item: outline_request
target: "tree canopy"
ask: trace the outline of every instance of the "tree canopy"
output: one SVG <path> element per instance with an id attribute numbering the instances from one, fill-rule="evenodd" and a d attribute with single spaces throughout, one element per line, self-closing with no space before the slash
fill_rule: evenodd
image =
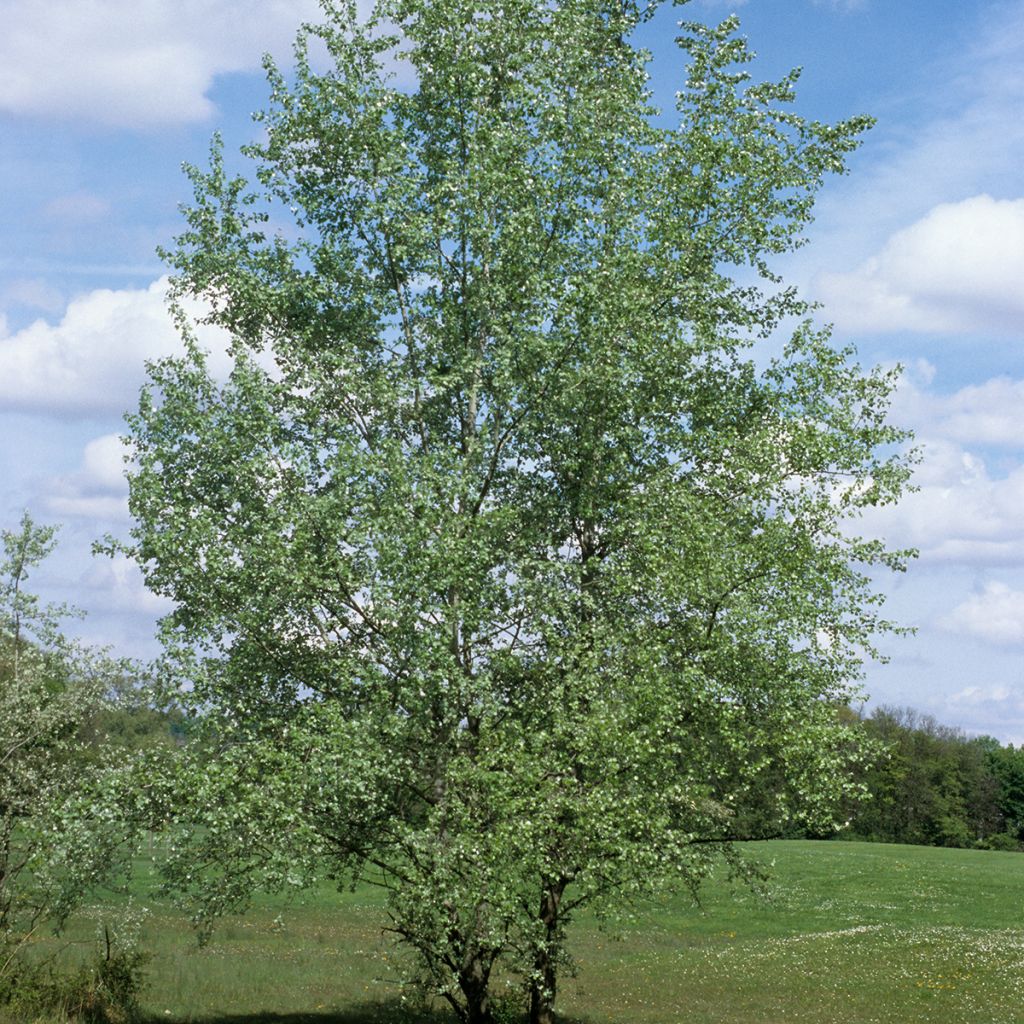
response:
<path id="1" fill-rule="evenodd" d="M 771 259 L 798 246 L 824 175 L 841 171 L 868 119 L 823 125 L 792 112 L 796 75 L 755 85 L 735 19 L 679 29 L 686 70 L 671 120 L 653 109 L 638 28 L 657 7 L 618 0 L 383 0 L 364 23 L 352 3 L 324 3 L 325 22 L 299 34 L 293 75 L 266 61 L 271 94 L 247 177 L 232 174 L 216 139 L 208 168 L 189 169 L 195 193 L 171 261 L 174 302 L 197 296 L 231 337 L 231 376 L 215 380 L 178 304 L 187 354 L 152 363 L 138 412 L 130 416 L 132 545 L 150 588 L 176 602 L 162 627 L 168 677 L 201 718 L 207 741 L 182 756 L 175 784 L 180 853 L 168 871 L 207 917 L 244 906 L 253 888 L 366 878 L 388 887 L 391 928 L 412 951 L 417 979 L 472 1024 L 491 1019 L 490 983 L 497 964 L 521 979 L 535 1024 L 550 1021 L 572 913 L 644 893 L 671 878 L 695 885 L 732 839 L 737 812 L 756 793 L 759 822 L 828 824 L 851 789 L 857 739 L 834 712 L 854 694 L 863 658 L 886 629 L 869 574 L 903 560 L 849 528 L 861 509 L 896 499 L 908 473 L 885 413 L 894 373 L 864 370 L 809 322 L 810 307 L 774 274 Z M 309 56 L 313 42 L 331 54 L 327 72 Z"/>

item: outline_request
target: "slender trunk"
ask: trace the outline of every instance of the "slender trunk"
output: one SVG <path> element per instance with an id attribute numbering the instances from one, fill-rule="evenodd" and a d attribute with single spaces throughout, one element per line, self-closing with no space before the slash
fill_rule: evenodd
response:
<path id="1" fill-rule="evenodd" d="M 531 984 L 529 1018 L 530 1024 L 554 1024 L 554 1006 L 557 978 L 553 959 L 547 951 L 542 951 L 535 960 L 535 975 Z"/>
<path id="2" fill-rule="evenodd" d="M 531 981 L 529 1024 L 554 1024 L 554 1006 L 557 989 L 557 968 L 556 959 L 559 937 L 559 906 L 566 883 L 561 880 L 544 887 L 540 907 L 540 918 L 544 926 L 544 940 L 535 953 L 533 977 Z"/>

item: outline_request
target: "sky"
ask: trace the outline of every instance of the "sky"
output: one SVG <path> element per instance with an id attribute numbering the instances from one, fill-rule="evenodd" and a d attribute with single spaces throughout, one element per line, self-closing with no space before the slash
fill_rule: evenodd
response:
<path id="1" fill-rule="evenodd" d="M 818 302 L 838 344 L 854 343 L 861 363 L 905 366 L 890 418 L 915 432 L 922 455 L 915 494 L 864 519 L 862 531 L 921 551 L 906 575 L 879 578 L 889 616 L 916 629 L 914 636 L 885 641 L 888 663 L 868 667 L 869 705 L 908 705 L 966 731 L 1024 744 L 1024 116 L 1024 0 L 693 0 L 683 9 L 666 6 L 641 41 L 652 49 L 654 98 L 668 107 L 681 81 L 681 58 L 672 46 L 674 17 L 715 22 L 735 11 L 759 60 L 750 69 L 757 79 L 803 67 L 796 110 L 828 122 L 866 112 L 878 119 L 844 175 L 826 183 L 805 247 L 777 266 L 787 280 Z M 26 509 L 40 522 L 62 524 L 59 549 L 33 580 L 45 598 L 74 603 L 88 614 L 74 629 L 86 640 L 138 658 L 155 655 L 154 622 L 167 606 L 144 590 L 137 570 L 124 560 L 92 555 L 92 542 L 105 535 L 125 536 L 129 526 L 119 433 L 144 377 L 144 360 L 175 350 L 179 343 L 164 309 L 165 270 L 154 251 L 183 229 L 178 207 L 190 194 L 180 163 L 203 163 L 215 129 L 233 150 L 256 134 L 249 115 L 266 104 L 267 89 L 259 64 L 264 51 L 287 63 L 294 30 L 319 10 L 314 0 L 0 0 L 0 526 L 14 527 Z"/>

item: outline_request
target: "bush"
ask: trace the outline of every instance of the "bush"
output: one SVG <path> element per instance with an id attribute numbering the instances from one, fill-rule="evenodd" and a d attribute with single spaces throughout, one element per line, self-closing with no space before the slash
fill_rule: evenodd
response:
<path id="1" fill-rule="evenodd" d="M 0 982 L 0 1024 L 19 1024 L 43 1018 L 76 1024 L 132 1024 L 139 1019 L 138 997 L 144 982 L 142 971 L 149 957 L 138 951 L 113 952 L 108 948 L 107 953 L 75 969 L 58 970 L 53 963 L 31 963 L 21 959 Z"/>
<path id="2" fill-rule="evenodd" d="M 976 844 L 979 849 L 984 849 L 997 851 L 1018 852 L 1022 850 L 1022 844 L 1014 834 L 1005 832 L 988 836 Z"/>

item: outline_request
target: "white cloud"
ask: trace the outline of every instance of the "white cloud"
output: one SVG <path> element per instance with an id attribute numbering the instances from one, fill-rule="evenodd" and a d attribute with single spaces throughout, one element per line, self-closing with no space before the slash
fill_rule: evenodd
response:
<path id="1" fill-rule="evenodd" d="M 0 110 L 15 114 L 91 120 L 120 127 L 192 122 L 206 118 L 214 111 L 207 93 L 217 74 L 257 69 L 264 50 L 284 54 L 302 20 L 317 20 L 321 10 L 315 0 L 263 0 L 257 5 L 239 0 L 55 0 L 0 0 Z"/>
<path id="2" fill-rule="evenodd" d="M 74 473 L 51 480 L 50 492 L 46 500 L 47 512 L 59 518 L 83 518 L 110 521 L 126 520 L 128 516 L 127 497 L 128 488 L 124 473 L 125 449 L 118 435 L 108 434 L 92 440 L 85 446 L 81 465 Z"/>
<path id="3" fill-rule="evenodd" d="M 1024 158 L 1024 40 L 1024 0 L 976 5 L 970 19 L 977 26 L 944 54 L 919 63 L 919 72 L 900 86 L 899 95 L 879 88 L 869 111 L 880 119 L 852 160 L 853 174 L 829 184 L 816 203 L 816 222 L 812 231 L 814 243 L 794 260 L 792 276 L 806 285 L 820 269 L 852 275 L 873 256 L 877 257 L 890 237 L 927 216 L 938 205 L 985 193 L 1001 197 L 1020 196 L 1020 169 Z M 925 314 L 913 307 L 909 310 L 868 271 L 861 295 L 877 313 L 910 321 L 915 330 Z"/>
<path id="4" fill-rule="evenodd" d="M 940 620 L 940 625 L 951 631 L 965 634 L 998 644 L 1016 645 L 1024 644 L 1024 592 L 1015 590 L 1002 583 L 992 581 L 979 593 L 973 595 Z"/>
<path id="5" fill-rule="evenodd" d="M 91 441 L 85 447 L 82 466 L 83 479 L 90 485 L 108 492 L 124 493 L 127 489 L 124 473 L 126 449 L 119 436 L 115 434 L 107 434 Z"/>
<path id="6" fill-rule="evenodd" d="M 1002 685 L 992 686 L 970 686 L 951 695 L 946 700 L 951 704 L 959 704 L 971 706 L 993 702 L 1000 703 L 1016 698 L 1014 692 L 1008 686 Z"/>
<path id="7" fill-rule="evenodd" d="M 955 692 L 938 703 L 935 710 L 940 720 L 954 720 L 970 732 L 989 734 L 998 733 L 1002 741 L 1020 745 L 1024 740 L 1024 687 L 996 683 L 989 685 L 972 685 Z"/>
<path id="8" fill-rule="evenodd" d="M 923 435 L 938 436 L 964 444 L 980 444 L 1024 448 L 1024 381 L 1003 376 L 965 387 L 947 396 L 927 389 L 934 375 L 934 367 L 924 361 L 919 361 L 904 378 L 894 398 L 892 409 L 892 422 L 909 425 Z"/>
<path id="9" fill-rule="evenodd" d="M 152 593 L 145 586 L 141 572 L 135 563 L 121 553 L 110 558 L 96 559 L 84 575 L 80 583 L 93 594 L 93 604 L 101 610 L 137 613 L 153 616 L 167 614 L 173 609 L 173 601 Z"/>
<path id="10" fill-rule="evenodd" d="M 905 495 L 897 505 L 868 510 L 857 525 L 857 531 L 883 538 L 892 546 L 918 548 L 924 561 L 997 565 L 1024 564 L 1024 521 L 1019 513 L 1024 504 L 1024 466 L 1018 466 L 1005 476 L 993 476 L 981 457 L 948 440 L 920 438 L 925 458 L 914 477 L 919 490 Z"/>
<path id="11" fill-rule="evenodd" d="M 144 379 L 144 362 L 181 349 L 180 339 L 165 307 L 166 277 L 142 290 L 96 290 L 72 301 L 57 325 L 41 320 L 11 335 L 0 334 L 0 410 L 36 412 L 64 417 L 118 415 L 136 405 L 139 388 Z M 223 373 L 223 335 L 211 329 L 200 330 L 200 340 L 221 355 L 212 368 Z"/>
<path id="12" fill-rule="evenodd" d="M 824 302 L 827 316 L 845 330 L 866 332 L 902 330 L 953 333 L 984 331 L 1024 334 L 1024 199 L 998 200 L 984 194 L 960 202 L 939 204 L 917 222 L 893 234 L 879 252 L 850 273 L 820 273 L 814 283 L 815 294 Z"/>

